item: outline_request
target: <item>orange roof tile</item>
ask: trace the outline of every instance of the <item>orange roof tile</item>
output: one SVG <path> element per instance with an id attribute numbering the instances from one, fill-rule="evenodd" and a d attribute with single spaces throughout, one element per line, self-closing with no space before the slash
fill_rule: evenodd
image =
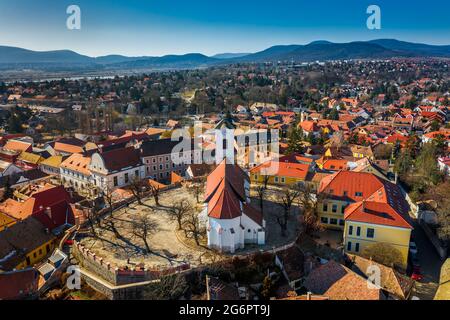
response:
<path id="1" fill-rule="evenodd" d="M 2 148 L 9 151 L 20 151 L 18 152 L 30 151 L 32 147 L 32 144 L 26 142 L 14 140 L 10 140 L 5 144 L 6 145 Z"/>
<path id="2" fill-rule="evenodd" d="M 73 145 L 59 142 L 56 142 L 54 148 L 54 150 L 58 152 L 69 153 L 75 154 L 76 153 L 83 153 L 84 151 L 82 147 L 80 146 Z"/>
<path id="3" fill-rule="evenodd" d="M 398 186 L 375 175 L 368 173 L 346 171 L 342 171 L 324 178 L 321 182 L 318 192 L 326 194 L 331 198 L 352 203 L 345 209 L 345 218 L 349 220 L 407 228 L 411 227 L 408 215 L 409 207 Z"/>
<path id="4" fill-rule="evenodd" d="M 89 166 L 91 162 L 91 158 L 90 157 L 86 157 L 81 154 L 74 153 L 67 159 L 61 163 L 60 167 L 64 169 L 68 169 L 73 171 L 78 172 L 84 175 L 89 176 L 91 173 L 89 169 Z"/>
<path id="5" fill-rule="evenodd" d="M 309 165 L 305 164 L 298 163 L 270 161 L 253 168 L 250 172 L 253 174 L 258 173 L 264 175 L 270 176 L 293 177 L 291 178 L 305 179 L 308 173 L 309 169 Z"/>

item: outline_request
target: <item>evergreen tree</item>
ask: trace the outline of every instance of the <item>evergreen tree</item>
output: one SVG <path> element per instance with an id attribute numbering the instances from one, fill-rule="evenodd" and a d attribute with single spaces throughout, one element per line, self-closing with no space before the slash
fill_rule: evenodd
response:
<path id="1" fill-rule="evenodd" d="M 289 154 L 296 153 L 302 153 L 303 151 L 303 147 L 302 143 L 303 137 L 303 131 L 302 129 L 295 126 L 293 126 L 290 131 L 289 134 L 288 142 L 288 146 L 287 150 Z"/>

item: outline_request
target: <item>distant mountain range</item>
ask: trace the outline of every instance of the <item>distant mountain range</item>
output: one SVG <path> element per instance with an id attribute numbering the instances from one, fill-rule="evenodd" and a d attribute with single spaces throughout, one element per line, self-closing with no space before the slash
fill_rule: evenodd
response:
<path id="1" fill-rule="evenodd" d="M 94 58 L 71 51 L 65 50 L 39 52 L 15 47 L 0 46 L 0 70 L 19 70 L 23 68 L 50 70 L 72 70 L 77 67 L 85 69 L 99 70 L 103 69 L 110 70 L 146 69 L 173 68 L 193 68 L 241 62 L 256 62 L 289 61 L 303 62 L 354 59 L 385 59 L 397 57 L 437 57 L 450 58 L 450 45 L 432 45 L 412 43 L 390 39 L 380 39 L 378 40 L 343 43 L 334 43 L 326 41 L 316 41 L 306 45 L 278 45 L 256 53 L 227 53 L 219 54 L 209 57 L 199 53 L 191 53 L 183 55 L 168 55 L 160 57 L 143 56 L 139 57 L 129 57 L 118 55 L 111 55 Z"/>

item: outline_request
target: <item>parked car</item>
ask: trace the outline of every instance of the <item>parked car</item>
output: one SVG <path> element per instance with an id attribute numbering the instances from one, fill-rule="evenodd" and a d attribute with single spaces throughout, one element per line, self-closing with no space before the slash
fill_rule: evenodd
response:
<path id="1" fill-rule="evenodd" d="M 421 281 L 423 278 L 423 276 L 421 272 L 420 267 L 413 267 L 413 271 L 411 277 L 413 280 L 417 281 Z"/>
<path id="2" fill-rule="evenodd" d="M 410 242 L 409 252 L 413 255 L 417 255 L 418 251 L 417 247 L 415 242 Z"/>
<path id="3" fill-rule="evenodd" d="M 412 280 L 419 282 L 423 280 L 423 275 L 419 273 L 413 272 L 412 276 L 411 277 Z"/>

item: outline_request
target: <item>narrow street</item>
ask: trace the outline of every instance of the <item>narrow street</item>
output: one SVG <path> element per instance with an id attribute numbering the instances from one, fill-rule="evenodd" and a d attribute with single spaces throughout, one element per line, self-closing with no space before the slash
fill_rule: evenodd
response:
<path id="1" fill-rule="evenodd" d="M 421 270 L 423 274 L 424 278 L 420 283 L 416 281 L 416 287 L 413 295 L 423 300 L 432 300 L 434 297 L 438 287 L 441 267 L 443 263 L 441 260 L 434 247 L 428 239 L 425 233 L 419 224 L 415 220 L 413 235 L 415 241 L 418 248 L 418 256 L 421 266 Z"/>

